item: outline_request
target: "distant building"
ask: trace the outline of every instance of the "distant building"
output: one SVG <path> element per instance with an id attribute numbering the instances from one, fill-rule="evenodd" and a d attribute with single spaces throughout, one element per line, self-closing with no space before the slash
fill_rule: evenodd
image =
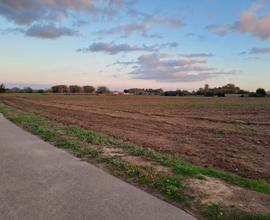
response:
<path id="1" fill-rule="evenodd" d="M 122 94 L 120 95 L 125 95 L 128 94 L 124 92 L 112 91 L 111 91 L 111 94 L 118 95 Z"/>
<path id="2" fill-rule="evenodd" d="M 225 97 L 249 97 L 249 94 L 225 94 Z"/>

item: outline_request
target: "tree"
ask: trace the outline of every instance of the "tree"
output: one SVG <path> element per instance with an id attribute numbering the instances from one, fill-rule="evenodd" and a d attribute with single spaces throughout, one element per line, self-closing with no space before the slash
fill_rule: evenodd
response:
<path id="1" fill-rule="evenodd" d="M 69 92 L 69 88 L 65 85 L 57 85 L 52 87 L 51 88 L 53 93 L 65 93 Z"/>
<path id="2" fill-rule="evenodd" d="M 101 86 L 97 87 L 97 88 L 96 92 L 102 94 L 106 93 L 110 93 L 110 91 L 108 87 L 104 86 Z"/>
<path id="3" fill-rule="evenodd" d="M 256 91 L 256 95 L 262 96 L 266 96 L 266 92 L 265 89 L 261 88 L 258 88 Z"/>
<path id="4" fill-rule="evenodd" d="M 13 93 L 19 93 L 20 92 L 20 88 L 16 87 L 12 88 L 10 92 Z"/>
<path id="5" fill-rule="evenodd" d="M 70 85 L 69 87 L 70 93 L 82 93 L 82 88 L 80 86 L 74 85 Z"/>
<path id="6" fill-rule="evenodd" d="M 42 89 L 40 89 L 36 92 L 40 93 L 44 93 L 44 90 Z"/>
<path id="7" fill-rule="evenodd" d="M 33 93 L 33 89 L 30 87 L 24 87 L 23 91 L 24 89 L 24 93 Z"/>
<path id="8" fill-rule="evenodd" d="M 209 87 L 208 83 L 207 85 L 206 83 L 204 89 L 206 91 L 208 91 Z"/>
<path id="9" fill-rule="evenodd" d="M 5 85 L 3 84 L 1 84 L 0 87 L 0 93 L 5 93 L 6 91 Z"/>
<path id="10" fill-rule="evenodd" d="M 82 87 L 84 93 L 93 93 L 95 90 L 96 89 L 92 86 L 87 85 Z"/>
<path id="11" fill-rule="evenodd" d="M 54 91 L 51 89 L 45 88 L 44 93 L 52 93 Z"/>

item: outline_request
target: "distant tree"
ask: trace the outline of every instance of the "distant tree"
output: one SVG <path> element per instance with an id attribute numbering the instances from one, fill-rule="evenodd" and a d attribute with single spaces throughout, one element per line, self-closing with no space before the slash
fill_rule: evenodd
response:
<path id="1" fill-rule="evenodd" d="M 207 91 L 209 90 L 209 85 L 207 84 L 205 84 L 204 90 Z"/>
<path id="2" fill-rule="evenodd" d="M 123 92 L 128 93 L 129 93 L 129 90 L 125 89 L 124 88 Z"/>
<path id="3" fill-rule="evenodd" d="M 262 96 L 266 96 L 266 92 L 265 89 L 261 88 L 258 88 L 256 91 L 256 95 Z"/>
<path id="4" fill-rule="evenodd" d="M 30 87 L 25 87 L 23 88 L 24 92 L 25 93 L 33 93 L 33 89 Z"/>
<path id="5" fill-rule="evenodd" d="M 178 92 L 177 94 L 177 91 L 166 91 L 161 95 L 168 96 L 177 96 Z"/>
<path id="6" fill-rule="evenodd" d="M 238 94 L 245 94 L 245 91 L 244 90 L 240 90 L 239 89 Z"/>
<path id="7" fill-rule="evenodd" d="M 5 93 L 6 91 L 5 85 L 3 84 L 1 84 L 0 87 L 0 93 Z"/>
<path id="8" fill-rule="evenodd" d="M 93 93 L 95 90 L 96 89 L 92 86 L 86 85 L 88 86 L 83 86 L 82 88 L 84 93 Z"/>
<path id="9" fill-rule="evenodd" d="M 16 87 L 13 88 L 9 91 L 12 93 L 19 93 L 20 92 L 20 88 Z"/>
<path id="10" fill-rule="evenodd" d="M 96 92 L 102 94 L 106 93 L 110 93 L 110 91 L 108 87 L 104 86 L 98 86 L 96 90 Z"/>
<path id="11" fill-rule="evenodd" d="M 70 85 L 69 87 L 70 93 L 82 93 L 82 91 L 83 91 L 81 87 L 76 85 Z"/>
<path id="12" fill-rule="evenodd" d="M 36 92 L 40 93 L 44 93 L 44 90 L 42 89 L 40 89 Z"/>
<path id="13" fill-rule="evenodd" d="M 44 93 L 52 93 L 53 91 L 53 89 L 49 89 L 47 87 L 44 91 Z"/>
<path id="14" fill-rule="evenodd" d="M 270 91 L 267 91 L 266 94 L 268 96 L 270 96 Z"/>
<path id="15" fill-rule="evenodd" d="M 51 88 L 53 93 L 65 93 L 69 92 L 69 88 L 65 85 L 57 85 L 52 87 Z"/>
<path id="16" fill-rule="evenodd" d="M 20 93 L 24 93 L 24 89 L 20 89 L 19 93 L 20 91 Z"/>

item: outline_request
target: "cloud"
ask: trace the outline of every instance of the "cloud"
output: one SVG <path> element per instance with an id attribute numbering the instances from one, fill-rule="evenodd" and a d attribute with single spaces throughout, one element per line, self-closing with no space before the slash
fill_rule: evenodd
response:
<path id="1" fill-rule="evenodd" d="M 62 36 L 78 36 L 82 35 L 82 32 L 65 27 L 56 27 L 55 24 L 51 23 L 48 25 L 43 26 L 39 25 L 34 25 L 27 30 L 25 34 L 26 36 L 31 37 L 45 38 L 50 39 L 54 39 L 58 38 Z"/>
<path id="2" fill-rule="evenodd" d="M 195 36 L 195 34 L 193 33 L 189 33 L 189 34 L 184 35 L 186 36 Z"/>
<path id="3" fill-rule="evenodd" d="M 247 53 L 247 52 L 246 53 L 245 51 L 240 53 L 237 55 L 243 55 Z"/>
<path id="4" fill-rule="evenodd" d="M 75 51 L 80 52 L 104 52 L 110 55 L 112 55 L 116 54 L 120 52 L 125 52 L 142 51 L 157 51 L 156 47 L 154 46 L 147 46 L 143 45 L 142 47 L 136 46 L 138 45 L 132 46 L 131 46 L 127 44 L 119 44 L 117 45 L 112 42 L 98 42 L 100 43 L 95 43 L 91 44 L 88 48 L 80 48 Z"/>
<path id="5" fill-rule="evenodd" d="M 132 22 L 134 23 L 121 24 L 116 27 L 111 28 L 107 30 L 101 29 L 103 30 L 98 31 L 97 34 L 104 36 L 110 35 L 121 34 L 126 37 L 135 32 L 143 34 L 147 34 L 145 32 L 149 26 L 146 22 L 142 22 L 140 23 Z"/>
<path id="6" fill-rule="evenodd" d="M 206 25 L 205 29 L 210 30 L 218 30 L 214 33 L 220 36 L 225 36 L 227 34 L 231 27 L 232 26 L 228 24 L 218 25 L 215 24 L 207 26 Z"/>
<path id="7" fill-rule="evenodd" d="M 113 6 L 120 7 L 122 0 L 110 0 L 108 4 L 103 8 L 95 6 L 96 0 L 53 0 L 55 1 L 49 0 L 4 0 L 0 2 L 0 14 L 10 20 L 20 25 L 28 25 L 34 22 L 46 21 L 55 20 L 62 20 L 66 19 L 70 16 L 69 12 L 74 11 L 82 11 L 88 14 L 97 16 L 98 15 L 111 16 L 117 13 Z"/>
<path id="8" fill-rule="evenodd" d="M 191 53 L 193 54 L 177 54 L 180 56 L 192 58 L 195 57 L 208 57 L 215 56 L 211 53 L 208 54 L 204 53 L 195 53 L 197 54 Z"/>
<path id="9" fill-rule="evenodd" d="M 210 30 L 214 30 L 219 29 L 219 25 L 213 24 L 212 25 L 206 26 L 205 29 Z"/>
<path id="10" fill-rule="evenodd" d="M 232 31 L 240 33 L 250 33 L 255 36 L 259 37 L 261 40 L 265 41 L 269 39 L 270 37 L 270 13 L 265 14 L 258 17 L 254 12 L 261 8 L 264 8 L 265 6 L 261 0 L 259 3 L 253 4 L 250 8 L 243 12 L 238 15 L 238 21 L 237 21 L 233 24 L 211 25 L 204 27 L 208 30 L 219 30 L 215 33 L 221 36 L 227 35 L 228 31 Z"/>
<path id="11" fill-rule="evenodd" d="M 166 25 L 167 25 L 168 28 L 179 29 L 186 25 L 184 24 L 183 24 L 181 20 L 175 17 L 171 17 L 167 15 L 162 15 L 164 16 L 155 16 L 146 18 L 145 21 L 151 23 L 161 25 L 161 24 Z"/>
<path id="12" fill-rule="evenodd" d="M 130 65 L 134 65 L 131 69 L 135 69 L 129 73 L 134 79 L 155 80 L 161 82 L 191 82 L 200 81 L 208 79 L 217 77 L 223 75 L 235 75 L 237 71 L 223 72 L 216 71 L 218 69 L 211 67 L 201 66 L 197 65 L 201 63 L 206 63 L 206 61 L 202 59 L 193 59 L 187 58 L 175 60 L 171 59 L 166 59 L 170 55 L 166 53 L 156 53 L 148 54 L 146 53 L 137 58 L 137 61 L 123 62 L 117 62 L 114 64 Z M 216 72 L 208 72 L 210 71 L 214 71 Z M 192 73 L 196 71 L 198 73 Z"/>
<path id="13" fill-rule="evenodd" d="M 4 29 L 0 29 L 0 33 L 3 34 L 21 34 L 25 33 L 25 29 L 21 28 L 8 28 Z"/>
<path id="14" fill-rule="evenodd" d="M 209 12 L 206 13 L 206 15 L 208 18 L 212 18 L 218 15 L 218 13 L 214 13 L 209 11 Z"/>
<path id="15" fill-rule="evenodd" d="M 167 42 L 169 43 L 162 44 L 158 47 L 161 49 L 166 48 L 171 48 L 178 47 L 179 44 L 176 42 Z"/>
<path id="16" fill-rule="evenodd" d="M 165 38 L 161 35 L 156 33 L 154 34 L 149 34 L 145 32 L 142 32 L 141 36 L 147 38 L 156 38 L 160 39 Z"/>
<path id="17" fill-rule="evenodd" d="M 80 27 L 85 25 L 90 24 L 90 22 L 82 20 L 78 20 L 72 23 L 74 24 L 71 26 L 76 27 Z"/>
<path id="18" fill-rule="evenodd" d="M 270 47 L 264 47 L 260 48 L 252 48 L 249 54 L 263 54 L 270 53 Z"/>

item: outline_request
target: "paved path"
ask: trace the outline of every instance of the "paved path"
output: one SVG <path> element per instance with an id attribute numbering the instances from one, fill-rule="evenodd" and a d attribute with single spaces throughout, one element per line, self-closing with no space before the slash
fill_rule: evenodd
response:
<path id="1" fill-rule="evenodd" d="M 81 161 L 62 150 L 58 149 L 14 125 L 0 114 L 0 220 L 35 220 L 39 219 L 50 220 L 62 220 L 67 219 L 74 220 L 78 219 L 97 220 L 107 219 L 114 220 L 131 220 L 135 219 L 164 220 L 176 219 L 187 220 L 197 220 L 183 211 L 152 196 L 131 185 L 124 182 L 90 164 Z"/>

